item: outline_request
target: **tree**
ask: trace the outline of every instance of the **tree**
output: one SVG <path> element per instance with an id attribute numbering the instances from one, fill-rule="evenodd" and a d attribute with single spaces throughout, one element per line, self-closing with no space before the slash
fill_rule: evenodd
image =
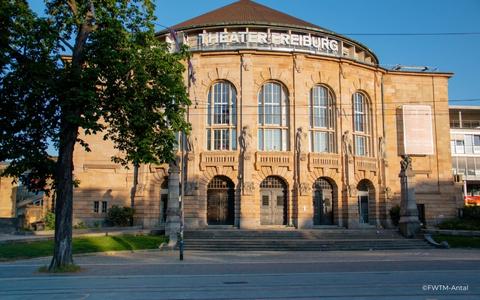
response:
<path id="1" fill-rule="evenodd" d="M 112 157 L 113 161 L 123 164 L 158 163 L 168 162 L 173 159 L 177 132 L 190 130 L 185 118 L 185 107 L 190 104 L 183 80 L 184 62 L 188 55 L 186 49 L 182 48 L 173 53 L 154 36 L 154 5 L 151 0 L 133 1 L 111 0 L 46 0 L 46 17 L 40 17 L 33 13 L 26 2 L 21 0 L 2 0 L 0 6 L 0 71 L 0 160 L 8 160 L 10 164 L 3 174 L 17 177 L 32 190 L 48 191 L 54 188 L 56 195 L 55 220 L 55 247 L 49 270 L 53 271 L 72 264 L 72 200 L 75 181 L 73 177 L 73 151 L 77 143 L 90 152 L 89 145 L 78 137 L 81 130 L 86 134 L 103 134 L 104 138 L 113 141 L 115 147 L 122 152 L 122 157 Z M 54 160 L 46 153 L 50 142 L 58 148 L 58 159 Z"/>

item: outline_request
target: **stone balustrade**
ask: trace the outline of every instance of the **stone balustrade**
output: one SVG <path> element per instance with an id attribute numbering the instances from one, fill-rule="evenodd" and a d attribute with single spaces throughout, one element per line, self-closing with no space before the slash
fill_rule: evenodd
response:
<path id="1" fill-rule="evenodd" d="M 239 161 L 239 154 L 235 151 L 211 151 L 207 152 L 202 152 L 200 156 L 200 170 L 204 170 L 208 167 L 233 167 L 234 171 L 238 169 Z"/>
<path id="2" fill-rule="evenodd" d="M 339 169 L 341 165 L 340 155 L 333 153 L 309 153 L 308 158 L 308 165 L 309 171 L 315 170 L 313 169 L 315 168 L 328 168 Z"/>
<path id="3" fill-rule="evenodd" d="M 255 157 L 255 169 L 260 170 L 264 166 L 272 167 L 274 169 L 280 167 L 286 167 L 290 170 L 293 170 L 293 153 L 289 152 L 256 152 Z"/>
<path id="4" fill-rule="evenodd" d="M 362 157 L 356 156 L 355 159 L 355 170 L 357 171 L 361 170 L 366 171 L 378 171 L 377 158 L 369 157 Z"/>

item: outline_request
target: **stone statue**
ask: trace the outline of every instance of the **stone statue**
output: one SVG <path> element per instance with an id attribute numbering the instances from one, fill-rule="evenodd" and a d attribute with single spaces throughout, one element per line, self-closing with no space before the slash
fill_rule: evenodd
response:
<path id="1" fill-rule="evenodd" d="M 412 170 L 412 160 L 410 156 L 408 155 L 402 155 L 402 161 L 400 162 L 401 166 L 401 170 L 402 172 L 406 172 L 410 170 Z"/>
<path id="2" fill-rule="evenodd" d="M 296 151 L 300 153 L 301 152 L 303 152 L 303 148 L 301 147 L 305 147 L 307 136 L 308 135 L 304 132 L 303 127 L 299 127 L 297 130 L 296 137 Z"/>
<path id="3" fill-rule="evenodd" d="M 195 151 L 196 146 L 197 142 L 197 137 L 193 137 L 192 135 L 188 135 L 186 141 L 186 151 L 190 153 L 194 153 Z"/>
<path id="4" fill-rule="evenodd" d="M 385 138 L 383 137 L 379 137 L 379 157 L 382 159 L 386 159 L 386 151 L 385 146 L 386 148 L 385 142 Z"/>
<path id="5" fill-rule="evenodd" d="M 353 157 L 353 145 L 351 137 L 349 130 L 348 130 L 346 131 L 345 131 L 342 137 L 342 139 L 344 150 L 344 154 L 346 155 L 350 162 L 351 157 Z"/>
<path id="6" fill-rule="evenodd" d="M 250 148 L 251 144 L 252 136 L 250 133 L 249 126 L 247 125 L 242 128 L 241 134 L 239 138 L 239 142 L 241 150 L 244 153 Z"/>

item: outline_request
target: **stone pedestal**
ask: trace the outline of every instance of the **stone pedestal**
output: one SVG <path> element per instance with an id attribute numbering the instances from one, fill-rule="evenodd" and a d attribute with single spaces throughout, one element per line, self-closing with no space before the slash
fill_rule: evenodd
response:
<path id="1" fill-rule="evenodd" d="M 401 183 L 401 208 L 400 213 L 399 228 L 402 235 L 408 238 L 413 238 L 420 230 L 420 224 L 418 216 L 418 211 L 416 203 L 415 194 L 415 179 L 411 164 L 411 158 L 405 155 L 401 157 L 404 159 L 401 162 L 401 172 L 399 176 Z"/>
<path id="2" fill-rule="evenodd" d="M 169 167 L 168 188 L 169 191 L 168 198 L 167 215 L 165 227 L 165 233 L 169 238 L 169 247 L 176 247 L 178 239 L 178 234 L 180 231 L 180 218 L 179 195 L 179 166 L 175 163 L 171 163 Z"/>

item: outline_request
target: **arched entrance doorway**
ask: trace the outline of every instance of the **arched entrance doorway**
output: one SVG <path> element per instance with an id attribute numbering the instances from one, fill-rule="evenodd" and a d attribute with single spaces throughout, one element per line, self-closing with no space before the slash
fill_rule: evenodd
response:
<path id="1" fill-rule="evenodd" d="M 368 180 L 364 179 L 359 182 L 357 186 L 358 194 L 358 200 L 359 222 L 361 224 L 374 224 L 375 202 L 375 190 L 373 184 Z"/>
<path id="2" fill-rule="evenodd" d="M 228 177 L 222 176 L 215 176 L 208 185 L 207 190 L 207 225 L 234 225 L 234 184 Z"/>
<path id="3" fill-rule="evenodd" d="M 318 178 L 313 185 L 313 195 L 314 217 L 314 225 L 334 225 L 334 206 L 333 208 L 334 199 L 333 186 L 327 179 L 323 178 Z"/>
<path id="4" fill-rule="evenodd" d="M 262 181 L 260 185 L 261 207 L 261 212 L 260 221 L 261 225 L 287 225 L 287 220 L 288 203 L 287 194 L 287 186 L 281 178 L 274 176 L 269 176 Z"/>

